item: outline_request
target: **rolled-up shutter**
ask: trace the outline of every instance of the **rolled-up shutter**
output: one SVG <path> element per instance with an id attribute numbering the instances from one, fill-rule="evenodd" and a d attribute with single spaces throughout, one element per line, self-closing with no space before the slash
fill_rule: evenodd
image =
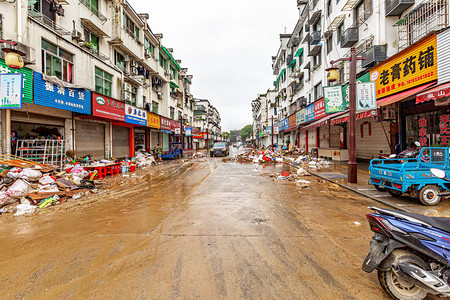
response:
<path id="1" fill-rule="evenodd" d="M 129 144 L 129 128 L 127 127 L 113 126 L 113 142 L 112 149 L 113 157 L 116 158 L 128 156 L 130 151 Z"/>
<path id="2" fill-rule="evenodd" d="M 340 138 L 341 126 L 331 126 L 330 129 L 330 148 L 335 149 L 340 149 Z"/>
<path id="3" fill-rule="evenodd" d="M 80 156 L 84 156 L 90 154 L 96 159 L 100 159 L 105 158 L 105 124 L 86 121 L 76 120 L 75 125 L 75 140 L 77 155 Z"/>

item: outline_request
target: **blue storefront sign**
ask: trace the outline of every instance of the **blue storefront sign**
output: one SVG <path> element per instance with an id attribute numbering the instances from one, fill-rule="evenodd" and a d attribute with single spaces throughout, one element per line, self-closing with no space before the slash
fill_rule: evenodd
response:
<path id="1" fill-rule="evenodd" d="M 279 129 L 280 132 L 286 130 L 289 126 L 289 119 L 287 118 L 283 120 L 278 123 L 277 122 Z"/>
<path id="2" fill-rule="evenodd" d="M 133 106 L 126 104 L 125 107 L 125 120 L 127 123 L 139 125 L 143 126 L 147 126 L 147 114 L 145 110 L 137 108 Z"/>
<path id="3" fill-rule="evenodd" d="M 64 87 L 44 80 L 42 74 L 38 72 L 33 72 L 34 94 L 34 104 L 55 108 L 63 110 L 91 115 L 91 102 L 90 91 L 85 89 Z"/>
<path id="4" fill-rule="evenodd" d="M 306 107 L 305 110 L 305 123 L 308 122 L 313 121 L 315 118 L 314 114 L 315 110 L 314 107 L 314 103 L 312 103 Z"/>

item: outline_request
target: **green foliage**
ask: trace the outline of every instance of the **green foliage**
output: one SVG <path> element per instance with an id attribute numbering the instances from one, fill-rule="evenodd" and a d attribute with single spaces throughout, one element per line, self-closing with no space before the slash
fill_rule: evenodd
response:
<path id="1" fill-rule="evenodd" d="M 242 127 L 241 133 L 242 134 L 240 134 L 243 141 L 245 141 L 245 139 L 251 135 L 253 131 L 253 126 L 251 125 L 246 125 L 243 129 Z"/>

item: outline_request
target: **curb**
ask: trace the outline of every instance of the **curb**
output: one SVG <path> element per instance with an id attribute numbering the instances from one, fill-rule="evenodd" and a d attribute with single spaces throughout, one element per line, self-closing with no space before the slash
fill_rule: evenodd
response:
<path id="1" fill-rule="evenodd" d="M 400 211 L 409 212 L 414 213 L 414 211 L 409 210 L 402 207 L 399 207 L 381 199 L 372 196 L 357 190 L 353 188 L 337 182 L 333 181 L 330 179 L 313 172 L 307 171 L 310 174 L 334 184 L 358 194 L 368 198 Z M 299 168 L 298 166 L 290 164 L 291 163 L 283 162 L 286 164 L 297 169 Z"/>

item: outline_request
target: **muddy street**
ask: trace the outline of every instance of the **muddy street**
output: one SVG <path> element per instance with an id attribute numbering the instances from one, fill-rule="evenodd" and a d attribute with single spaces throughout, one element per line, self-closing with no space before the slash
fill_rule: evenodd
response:
<path id="1" fill-rule="evenodd" d="M 19 217 L 1 216 L 0 259 L 0 279 L 3 299 L 33 298 L 134 299 L 328 299 L 383 299 L 385 295 L 379 286 L 375 273 L 367 274 L 361 270 L 361 263 L 367 253 L 371 234 L 364 216 L 368 211 L 365 206 L 378 204 L 315 177 L 308 177 L 310 185 L 272 179 L 268 175 L 286 170 L 286 166 L 268 166 L 223 162 L 221 158 L 203 158 L 165 164 L 127 178 L 119 179 L 111 190 L 86 203 L 76 204 L 66 203 L 35 215 Z"/>

